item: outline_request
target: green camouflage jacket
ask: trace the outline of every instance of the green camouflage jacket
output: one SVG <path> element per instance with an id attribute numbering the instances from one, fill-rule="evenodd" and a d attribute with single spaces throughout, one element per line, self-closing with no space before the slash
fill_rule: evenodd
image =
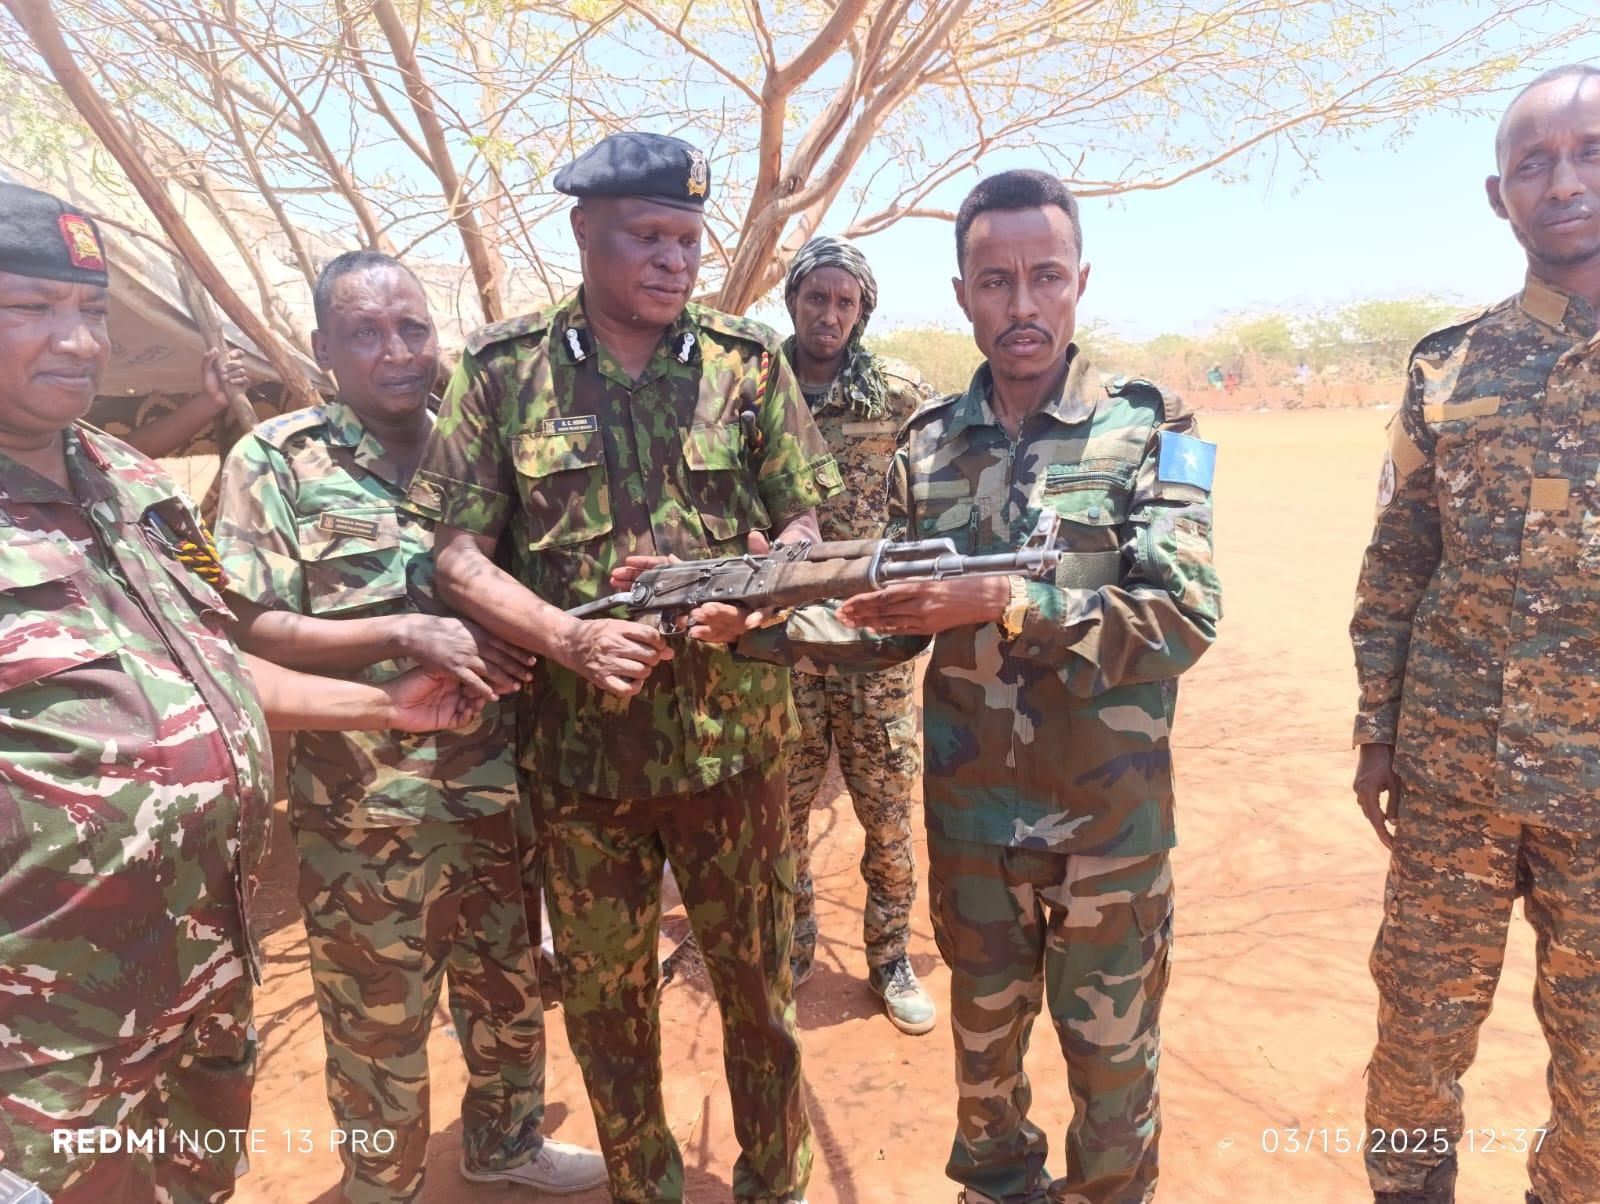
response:
<path id="1" fill-rule="evenodd" d="M 263 607 L 334 620 L 411 613 L 446 614 L 434 594 L 434 520 L 411 507 L 383 448 L 350 407 L 336 401 L 273 418 L 239 441 L 224 464 L 217 528 L 218 548 L 233 592 Z M 492 704 L 470 728 L 414 735 L 381 732 L 297 732 L 290 743 L 290 819 L 300 827 L 333 828 L 398 826 L 430 821 L 457 822 L 503 811 L 516 804 L 515 713 L 510 705 Z M 381 684 L 411 667 L 410 661 L 390 660 L 351 676 Z"/>
<path id="2" fill-rule="evenodd" d="M 1529 277 L 1523 292 L 1474 317 L 1424 337 L 1411 356 L 1405 401 L 1393 420 L 1381 475 L 1375 531 L 1363 561 L 1351 629 L 1361 690 L 1355 740 L 1396 744 L 1396 766 L 1401 777 L 1536 823 L 1600 832 L 1600 762 L 1593 733 L 1600 702 L 1600 357 L 1595 315 L 1585 301 Z"/>
<path id="3" fill-rule="evenodd" d="M 540 598 L 565 609 L 609 592 L 609 572 L 629 554 L 674 554 L 687 559 L 741 554 L 749 531 L 767 529 L 811 508 L 840 488 L 839 473 L 813 423 L 772 331 L 757 323 L 691 305 L 668 330 L 638 381 L 633 383 L 589 332 L 578 293 L 541 314 L 491 325 L 471 336 L 412 490 L 412 500 L 461 530 L 510 540 L 511 571 Z M 709 787 L 777 755 L 794 722 L 786 671 L 737 658 L 724 647 L 683 639 L 632 699 L 617 699 L 545 658 L 528 690 L 529 724 L 524 730 L 523 764 L 584 792 L 612 798 L 651 797 Z M 759 440 L 748 441 L 737 415 L 750 406 L 758 412 Z"/>
<path id="4" fill-rule="evenodd" d="M 823 540 L 834 541 L 878 538 L 883 526 L 882 498 L 883 484 L 899 430 L 920 404 L 934 396 L 915 369 L 897 360 L 875 357 L 886 386 L 888 414 L 883 420 L 863 421 L 855 414 L 842 394 L 838 380 L 823 398 L 811 406 L 811 412 L 826 443 L 838 463 L 845 487 L 818 507 L 818 518 Z"/>
<path id="5" fill-rule="evenodd" d="M 889 472 L 886 535 L 896 539 L 949 538 L 963 554 L 994 554 L 1019 548 L 1046 506 L 1062 518 L 1059 541 L 1066 551 L 1053 581 L 1031 581 L 1020 633 L 1009 639 L 998 624 L 962 627 L 937 635 L 924 684 L 925 811 L 928 828 L 955 839 L 1086 855 L 1145 856 L 1174 844 L 1171 741 L 1177 678 L 1212 644 L 1221 613 L 1220 588 L 1212 560 L 1210 484 L 1215 448 L 1197 438 L 1195 419 L 1179 399 L 1142 380 L 1102 379 L 1076 351 L 1062 395 L 1026 421 L 1014 443 L 998 423 L 989 402 L 991 379 L 985 364 L 967 391 L 925 406 L 910 419 Z M 928 641 L 871 637 L 845 629 L 822 608 L 807 608 L 741 642 L 740 651 L 812 672 L 863 671 L 912 655 Z"/>
<path id="6" fill-rule="evenodd" d="M 152 461 L 95 429 L 76 424 L 65 435 L 70 492 L 0 455 L 0 1071 L 176 1037 L 217 991 L 260 966 L 244 923 L 255 872 L 265 849 L 271 794 L 267 733 L 259 704 L 223 624 L 232 618 L 218 593 L 180 560 L 179 544 L 208 542 L 192 504 Z"/>

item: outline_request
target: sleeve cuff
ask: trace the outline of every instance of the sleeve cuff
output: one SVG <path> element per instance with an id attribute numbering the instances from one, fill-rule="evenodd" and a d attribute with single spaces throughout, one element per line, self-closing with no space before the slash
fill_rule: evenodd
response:
<path id="1" fill-rule="evenodd" d="M 410 490 L 410 496 L 417 505 L 437 512 L 441 523 L 476 535 L 495 536 L 502 530 L 511 510 L 512 499 L 503 493 L 422 470 L 417 473 Z"/>
<path id="2" fill-rule="evenodd" d="M 813 508 L 843 489 L 843 482 L 840 470 L 833 456 L 825 455 L 809 462 L 795 471 L 762 478 L 757 484 L 771 520 L 776 523 Z"/>
<path id="3" fill-rule="evenodd" d="M 1386 744 L 1392 746 L 1397 743 L 1398 705 L 1393 705 L 1374 711 L 1362 711 L 1356 716 L 1352 745 L 1357 747 L 1367 744 Z"/>
<path id="4" fill-rule="evenodd" d="M 1059 664 L 1070 654 L 1078 650 L 1091 638 L 1092 628 L 1089 624 L 1097 591 L 1082 589 L 1062 589 L 1047 581 L 1029 580 L 1026 585 L 1029 603 L 1023 619 L 1020 632 L 1013 642 L 1012 653 L 1020 658 L 1050 664 Z"/>

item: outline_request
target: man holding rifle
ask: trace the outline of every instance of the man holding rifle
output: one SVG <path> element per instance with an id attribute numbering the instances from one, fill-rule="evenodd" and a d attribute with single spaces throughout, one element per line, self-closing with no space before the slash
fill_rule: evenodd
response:
<path id="1" fill-rule="evenodd" d="M 695 622 L 684 641 L 637 621 L 564 615 L 563 610 L 607 593 L 609 573 L 629 555 L 723 556 L 766 547 L 763 531 L 816 538 L 813 508 L 841 483 L 770 329 L 688 303 L 698 270 L 709 169 L 704 155 L 676 138 L 627 132 L 606 138 L 556 175 L 555 188 L 580 199 L 570 216 L 584 271 L 581 291 L 546 312 L 486 327 L 470 339 L 412 490 L 413 500 L 441 515 L 437 578 L 445 600 L 498 636 L 541 655 L 522 715 L 522 766 L 545 849 L 567 1030 L 586 1080 L 616 1201 L 681 1201 L 683 1160 L 666 1122 L 661 1089 L 657 939 L 663 864 L 670 858 L 722 1012 L 728 1079 L 740 1152 L 732 1191 L 737 1201 L 800 1201 L 811 1163 L 789 966 L 794 884 L 779 754 L 795 727 L 786 674 L 704 641 L 738 634 L 737 622 Z M 493 562 L 501 537 L 509 544 L 511 573 Z"/>
<path id="2" fill-rule="evenodd" d="M 1051 580 L 982 575 L 893 585 L 853 597 L 838 610 L 840 620 L 894 638 L 904 656 L 934 639 L 924 687 L 925 799 L 934 934 L 951 972 L 951 1008 L 959 1090 L 958 1129 L 947 1168 L 966 1204 L 1142 1204 L 1153 1197 L 1157 1172 L 1159 1013 L 1167 982 L 1172 910 L 1173 780 L 1169 741 L 1178 675 L 1192 666 L 1215 638 L 1220 591 L 1211 560 L 1211 484 L 1215 447 L 1196 438 L 1194 417 L 1178 399 L 1143 381 L 1099 377 L 1073 340 L 1077 302 L 1087 282 L 1076 200 L 1054 176 L 1015 170 L 980 181 L 958 212 L 956 294 L 986 358 L 967 391 L 921 408 L 908 425 L 888 475 L 889 537 L 951 540 L 959 553 L 1006 553 L 1024 542 L 1045 510 L 1058 515 L 1061 556 Z M 1022 1062 L 1032 1024 L 1046 998 L 1066 1059 L 1074 1105 L 1063 1178 L 1046 1173 L 1047 1137 L 1027 1116 L 1032 1096 Z M 889 654 L 882 644 L 829 645 L 828 624 L 802 610 L 784 626 L 751 632 L 740 647 L 855 669 Z"/>

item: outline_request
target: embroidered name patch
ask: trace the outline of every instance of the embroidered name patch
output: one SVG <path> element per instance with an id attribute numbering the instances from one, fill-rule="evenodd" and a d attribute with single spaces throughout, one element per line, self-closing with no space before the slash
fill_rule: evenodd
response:
<path id="1" fill-rule="evenodd" d="M 539 436 L 545 436 L 580 433 L 598 432 L 598 420 L 596 416 L 587 415 L 574 417 L 547 419 L 541 422 L 539 428 Z"/>
<path id="2" fill-rule="evenodd" d="M 345 515 L 330 513 L 322 513 L 318 522 L 319 529 L 335 534 L 355 536 L 366 539 L 376 539 L 381 528 L 377 521 L 356 518 Z"/>

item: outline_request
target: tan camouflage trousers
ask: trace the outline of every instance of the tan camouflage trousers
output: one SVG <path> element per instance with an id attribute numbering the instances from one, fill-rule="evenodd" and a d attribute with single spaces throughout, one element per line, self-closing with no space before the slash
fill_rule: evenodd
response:
<path id="1" fill-rule="evenodd" d="M 920 767 L 914 696 L 914 663 L 879 672 L 828 678 L 800 672 L 791 673 L 793 696 L 799 722 L 799 737 L 786 749 L 791 843 L 796 859 L 795 959 L 811 960 L 818 938 L 813 882 L 810 865 L 810 816 L 833 749 L 837 748 L 841 771 L 866 840 L 859 869 L 868 889 L 862 927 L 868 967 L 884 966 L 905 954 L 916 887 L 910 804 Z"/>
<path id="2" fill-rule="evenodd" d="M 936 941 L 951 972 L 950 1003 L 958 1085 L 957 1130 L 946 1172 L 965 1188 L 967 1204 L 1144 1204 L 1155 1196 L 1160 1118 L 1157 1084 L 1160 1009 L 1168 982 L 1173 891 L 1168 853 L 1139 857 L 1088 857 L 957 841 L 929 831 L 929 895 Z M 1065 1139 L 1066 1173 L 1054 1181 L 1046 1169 L 1047 1137 L 1028 1117 L 1032 1090 L 1023 1064 L 1034 1020 L 1046 1004 L 1066 1059 L 1073 1114 Z"/>
<path id="3" fill-rule="evenodd" d="M 545 1039 L 542 1002 L 522 898 L 521 853 L 517 816 L 509 812 L 468 821 L 348 830 L 295 829 L 300 859 L 300 899 L 309 939 L 311 971 L 327 1049 L 326 1080 L 330 1106 L 342 1135 L 343 1193 L 351 1204 L 410 1201 L 422 1188 L 430 1124 L 427 1040 L 443 984 L 449 980 L 449 1008 L 469 1074 L 461 1109 L 463 1155 L 477 1170 L 518 1166 L 538 1152 L 544 1108 Z"/>
<path id="4" fill-rule="evenodd" d="M 625 802 L 584 794 L 548 780 L 530 784 L 547 864 L 550 921 L 562 981 L 564 1017 L 572 1051 L 582 1067 L 615 1200 L 624 1204 L 679 1204 L 684 1188 L 682 1156 L 665 1114 L 662 1085 L 658 942 L 662 869 L 670 861 L 721 1012 L 728 1088 L 740 1154 L 733 1169 L 733 1197 L 740 1202 L 801 1200 L 812 1167 L 790 967 L 794 882 L 781 769 L 776 764 L 752 769 L 705 791 Z"/>
<path id="5" fill-rule="evenodd" d="M 1513 902 L 1520 894 L 1537 939 L 1534 1008 L 1550 1049 L 1547 1080 L 1552 1106 L 1550 1117 L 1509 1118 L 1511 1128 L 1526 1128 L 1532 1186 L 1544 1204 L 1591 1204 L 1600 1199 L 1600 837 L 1523 824 L 1481 806 L 1408 785 L 1403 792 L 1385 893 L 1385 914 L 1369 964 L 1379 991 L 1378 1042 L 1367 1071 L 1367 1131 L 1407 1132 L 1412 1149 L 1423 1134 L 1424 1152 L 1367 1151 L 1367 1167 L 1373 1190 L 1417 1190 L 1434 1167 L 1458 1147 L 1464 1128 L 1462 1077 L 1475 1058 L 1480 1027 L 1490 1011 L 1502 964 Z"/>
<path id="6" fill-rule="evenodd" d="M 0 1072 L 0 1165 L 39 1185 L 58 1204 L 195 1204 L 228 1199 L 237 1174 L 246 1168 L 256 1050 L 249 983 L 246 978 L 221 989 L 208 1008 L 179 1033 L 45 1066 Z M 111 1130 L 87 1153 L 55 1136 L 56 1131 Z M 130 1137 L 139 1148 L 128 1150 Z"/>

